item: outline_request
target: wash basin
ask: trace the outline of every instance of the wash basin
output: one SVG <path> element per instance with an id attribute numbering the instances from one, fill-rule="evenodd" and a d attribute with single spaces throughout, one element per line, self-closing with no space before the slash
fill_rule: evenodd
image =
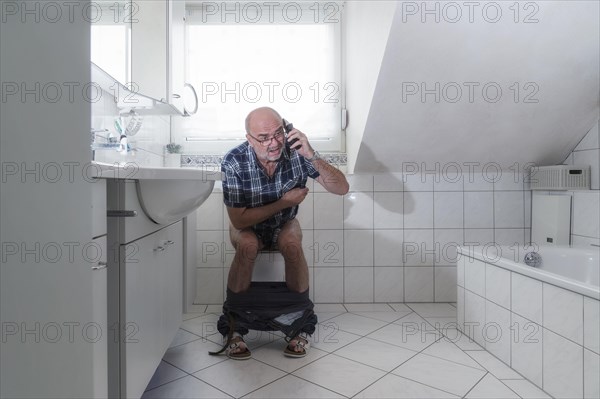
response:
<path id="1" fill-rule="evenodd" d="M 221 171 L 215 167 L 211 168 L 145 167 L 132 163 L 116 163 L 112 164 L 96 162 L 91 162 L 95 177 L 100 178 L 135 180 L 138 198 L 143 210 L 149 218 L 158 224 L 168 224 L 181 219 L 196 210 L 208 197 L 212 191 L 216 180 L 221 180 Z"/>

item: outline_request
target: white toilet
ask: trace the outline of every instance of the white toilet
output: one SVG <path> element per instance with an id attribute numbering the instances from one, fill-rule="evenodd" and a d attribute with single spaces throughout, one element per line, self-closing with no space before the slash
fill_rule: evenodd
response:
<path id="1" fill-rule="evenodd" d="M 256 259 L 253 271 L 252 281 L 285 281 L 285 263 L 282 254 L 278 251 L 261 251 Z"/>

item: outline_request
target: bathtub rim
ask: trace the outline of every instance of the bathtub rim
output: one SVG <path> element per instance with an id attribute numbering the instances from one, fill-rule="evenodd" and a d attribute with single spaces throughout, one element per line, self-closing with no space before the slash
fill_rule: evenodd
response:
<path id="1" fill-rule="evenodd" d="M 490 259 L 483 256 L 482 250 L 485 246 L 458 246 L 456 251 L 466 258 L 473 258 L 490 265 L 499 267 L 561 288 L 589 297 L 596 300 L 600 300 L 600 287 L 594 286 L 547 271 L 541 271 L 533 267 L 518 264 L 511 260 L 500 256 L 499 261 L 490 262 Z M 587 249 L 585 248 L 571 247 L 574 249 Z"/>

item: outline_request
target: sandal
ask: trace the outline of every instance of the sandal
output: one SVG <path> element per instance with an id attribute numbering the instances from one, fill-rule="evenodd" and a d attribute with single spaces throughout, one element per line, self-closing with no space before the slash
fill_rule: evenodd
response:
<path id="1" fill-rule="evenodd" d="M 248 348 L 242 337 L 238 335 L 232 338 L 225 352 L 228 357 L 235 360 L 245 360 L 251 358 L 251 352 Z M 244 350 L 238 351 L 240 349 Z"/>
<path id="2" fill-rule="evenodd" d="M 310 343 L 308 340 L 306 335 L 302 334 L 292 339 L 287 346 L 284 351 L 284 356 L 296 358 L 301 358 L 306 356 L 310 347 Z M 301 349 L 300 351 L 296 351 L 297 347 Z"/>

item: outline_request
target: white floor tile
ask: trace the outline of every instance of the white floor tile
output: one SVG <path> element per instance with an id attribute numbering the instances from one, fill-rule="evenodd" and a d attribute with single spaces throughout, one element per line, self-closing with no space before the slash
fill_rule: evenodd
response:
<path id="1" fill-rule="evenodd" d="M 397 324 L 392 323 L 368 335 L 369 339 L 370 338 L 418 352 L 424 349 L 439 339 L 440 333 L 433 329 L 429 330 L 412 329 L 406 325 L 402 326 Z"/>
<path id="2" fill-rule="evenodd" d="M 416 312 L 422 317 L 456 317 L 456 308 L 452 306 L 447 303 L 407 303 L 406 305 L 412 309 Z"/>
<path id="3" fill-rule="evenodd" d="M 443 339 L 436 342 L 422 351 L 422 353 L 454 362 L 463 365 L 482 370 L 486 370 L 484 368 L 453 343 L 447 340 Z"/>
<path id="4" fill-rule="evenodd" d="M 449 393 L 395 375 L 389 374 L 384 377 L 354 397 L 364 399 L 406 399 L 425 398 L 429 399 L 440 398 L 459 398 Z"/>
<path id="5" fill-rule="evenodd" d="M 406 311 L 410 312 L 413 310 L 410 308 L 405 304 L 403 303 L 388 303 L 388 305 L 392 307 L 395 311 L 401 311 L 405 312 Z"/>
<path id="6" fill-rule="evenodd" d="M 442 331 L 445 329 L 451 328 L 456 329 L 458 326 L 456 317 L 425 317 L 425 320 L 436 328 Z"/>
<path id="7" fill-rule="evenodd" d="M 284 376 L 284 372 L 253 359 L 239 361 L 230 359 L 211 367 L 200 371 L 194 374 L 194 376 L 221 390 L 234 397 L 240 397 L 264 386 Z"/>
<path id="8" fill-rule="evenodd" d="M 396 321 L 401 318 L 411 313 L 411 311 L 401 312 L 403 311 L 398 312 L 394 311 L 353 311 L 352 313 L 357 315 L 375 319 L 386 322 L 391 322 Z"/>
<path id="9" fill-rule="evenodd" d="M 368 312 L 381 312 L 394 311 L 388 304 L 382 303 L 345 303 L 344 305 L 349 312 L 361 312 L 359 311 Z"/>
<path id="10" fill-rule="evenodd" d="M 348 310 L 341 304 L 336 304 L 320 303 L 314 305 L 314 311 L 315 313 L 324 312 L 345 312 Z"/>
<path id="11" fill-rule="evenodd" d="M 243 397 L 245 398 L 268 399 L 317 399 L 342 398 L 344 397 L 333 392 L 292 375 L 287 376 L 278 380 Z"/>
<path id="12" fill-rule="evenodd" d="M 181 329 L 180 328 L 177 332 L 175 337 L 171 343 L 169 347 L 173 347 L 187 343 L 202 338 L 197 335 L 191 333 L 185 330 Z"/>
<path id="13" fill-rule="evenodd" d="M 520 399 L 518 395 L 496 378 L 490 374 L 488 374 L 464 397 L 470 399 Z"/>
<path id="14" fill-rule="evenodd" d="M 151 390 L 145 392 L 142 397 L 144 399 L 163 399 L 167 398 L 172 399 L 186 399 L 205 398 L 209 399 L 218 398 L 229 398 L 231 397 L 192 376 L 188 376 Z"/>
<path id="15" fill-rule="evenodd" d="M 211 313 L 220 314 L 222 313 L 223 305 L 207 305 L 207 307 L 205 311 L 207 313 Z"/>
<path id="16" fill-rule="evenodd" d="M 485 371 L 476 369 L 435 357 L 430 356 L 423 354 L 419 354 L 392 371 L 392 373 L 451 393 L 460 396 L 465 395 L 486 373 Z"/>
<path id="17" fill-rule="evenodd" d="M 252 354 L 253 358 L 262 362 L 268 364 L 281 370 L 290 373 L 328 354 L 327 352 L 315 348 L 312 342 L 307 355 L 303 358 L 295 358 L 291 359 L 283 355 L 283 351 L 287 344 L 283 338 L 279 340 L 263 346 L 253 351 Z"/>
<path id="18" fill-rule="evenodd" d="M 223 361 L 228 358 L 224 356 L 212 356 L 207 353 L 210 351 L 215 351 L 220 349 L 220 346 L 212 342 L 202 339 L 168 349 L 163 358 L 165 361 L 190 374 L 202 369 Z"/>
<path id="19" fill-rule="evenodd" d="M 311 336 L 311 346 L 318 349 L 328 352 L 332 352 L 361 338 L 359 335 L 349 333 L 339 330 L 338 325 L 327 320 L 326 322 L 318 324 L 314 334 Z"/>
<path id="20" fill-rule="evenodd" d="M 530 382 L 524 379 L 519 380 L 503 380 L 503 383 L 509 387 L 515 392 L 523 399 L 550 399 L 550 397 L 540 389 Z"/>
<path id="21" fill-rule="evenodd" d="M 180 378 L 186 376 L 187 374 L 181 370 L 163 361 L 161 361 L 153 376 L 147 386 L 145 390 L 150 390 L 167 383 Z"/>
<path id="22" fill-rule="evenodd" d="M 317 316 L 319 322 L 322 322 L 330 319 L 346 312 L 345 311 L 343 312 L 315 312 Z"/>
<path id="23" fill-rule="evenodd" d="M 414 312 L 413 312 L 395 321 L 394 324 L 410 326 L 415 326 L 420 329 L 425 330 L 433 330 L 434 326 L 428 323 L 425 319 Z"/>
<path id="24" fill-rule="evenodd" d="M 184 321 L 180 328 L 187 331 L 202 337 L 206 337 L 213 334 L 217 332 L 217 323 L 219 316 L 212 314 L 204 314 L 198 317 Z"/>
<path id="25" fill-rule="evenodd" d="M 332 323 L 336 325 L 338 329 L 350 333 L 363 336 L 372 332 L 386 325 L 387 323 L 382 321 L 353 314 L 354 313 L 345 313 L 328 320 L 327 323 L 331 324 Z"/>
<path id="26" fill-rule="evenodd" d="M 292 374 L 338 393 L 349 397 L 354 395 L 385 375 L 385 372 L 335 355 L 329 355 L 296 371 Z"/>
<path id="27" fill-rule="evenodd" d="M 462 333 L 456 329 L 449 328 L 447 329 L 443 329 L 441 330 L 447 340 L 455 344 L 462 350 L 484 350 L 484 348 L 477 344 L 474 340 Z"/>
<path id="28" fill-rule="evenodd" d="M 390 371 L 417 354 L 418 352 L 413 351 L 368 338 L 361 338 L 351 344 L 336 351 L 336 355 L 386 371 Z"/>
<path id="29" fill-rule="evenodd" d="M 468 355 L 470 356 L 498 379 L 518 379 L 522 378 L 522 376 L 498 359 L 488 352 L 486 351 L 467 351 Z"/>

